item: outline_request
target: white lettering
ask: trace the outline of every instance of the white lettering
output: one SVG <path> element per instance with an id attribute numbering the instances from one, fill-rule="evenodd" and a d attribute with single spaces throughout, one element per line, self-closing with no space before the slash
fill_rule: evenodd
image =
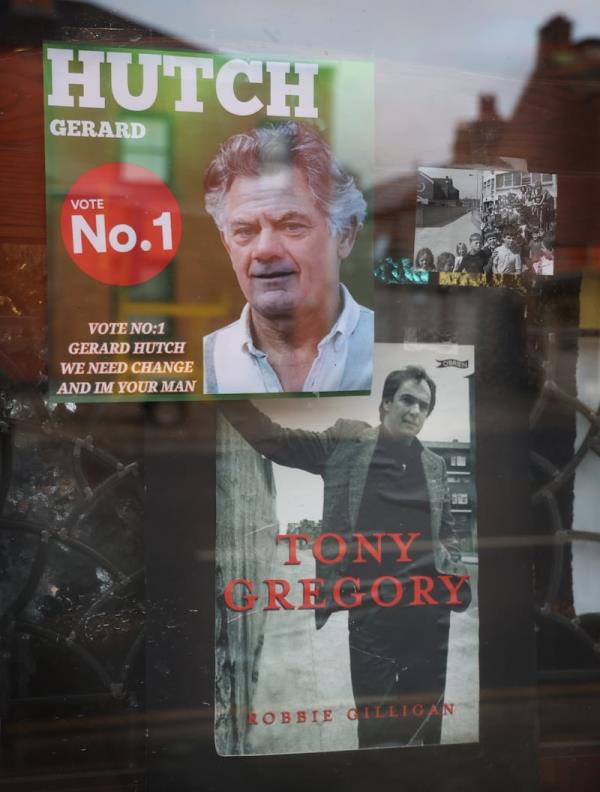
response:
<path id="1" fill-rule="evenodd" d="M 80 209 L 85 210 L 91 208 L 104 208 L 104 199 L 98 198 L 82 198 L 80 199 L 70 199 L 71 206 L 75 209 Z"/>
<path id="2" fill-rule="evenodd" d="M 94 393 L 103 394 L 109 394 L 113 393 L 114 389 L 114 382 L 105 382 L 99 381 L 94 384 Z"/>
<path id="3" fill-rule="evenodd" d="M 130 226 L 126 224 L 117 224 L 109 231 L 109 241 L 112 248 L 119 253 L 126 253 L 133 249 L 137 240 L 137 236 L 134 229 Z M 124 242 L 119 241 L 119 236 L 124 234 L 125 238 Z"/>
<path id="4" fill-rule="evenodd" d="M 128 324 L 125 322 L 88 322 L 88 328 L 91 335 L 97 334 L 101 335 L 112 334 L 118 335 L 119 334 L 126 334 L 128 330 Z"/>
<path id="5" fill-rule="evenodd" d="M 82 128 L 81 135 L 83 137 L 96 137 L 95 130 L 95 126 L 93 121 L 89 120 L 82 120 L 81 123 Z"/>
<path id="6" fill-rule="evenodd" d="M 235 78 L 240 74 L 245 75 L 250 83 L 263 83 L 262 65 L 261 61 L 252 61 L 248 62 L 241 59 L 235 59 L 224 64 L 217 75 L 216 84 L 216 91 L 219 102 L 225 110 L 239 116 L 245 116 L 255 114 L 263 107 L 263 103 L 255 96 L 251 99 L 244 101 L 237 98 L 234 89 Z"/>
<path id="7" fill-rule="evenodd" d="M 271 76 L 271 102 L 267 107 L 267 114 L 286 117 L 290 117 L 290 109 L 285 102 L 286 96 L 297 96 L 299 100 L 294 112 L 295 117 L 312 118 L 318 118 L 318 111 L 314 104 L 314 79 L 318 71 L 318 64 L 298 63 L 294 65 L 295 72 L 298 76 L 298 83 L 294 85 L 286 82 L 286 77 L 290 71 L 290 63 L 268 61 L 265 67 Z"/>
<path id="8" fill-rule="evenodd" d="M 78 395 L 90 393 L 92 387 L 90 382 L 71 382 L 67 383 L 61 383 L 57 391 L 57 395 Z"/>
<path id="9" fill-rule="evenodd" d="M 174 110 L 197 113 L 204 111 L 204 102 L 198 98 L 199 79 L 215 79 L 213 58 L 178 54 L 161 55 L 149 52 L 79 50 L 75 60 L 74 49 L 48 47 L 46 53 L 49 61 L 52 91 L 48 97 L 48 106 L 105 108 L 105 100 L 102 94 L 102 63 L 108 63 L 110 67 L 110 85 L 115 102 L 128 111 L 145 111 L 157 102 L 160 76 L 179 78 L 179 97 L 174 100 Z M 242 100 L 236 93 L 236 86 L 240 91 L 240 83 L 264 84 L 263 65 L 270 76 L 270 101 L 266 108 L 267 116 L 318 118 L 318 110 L 315 104 L 315 81 L 319 65 L 312 63 L 266 62 L 233 58 L 222 65 L 217 74 L 215 87 L 217 99 L 224 109 L 237 116 L 247 116 L 258 113 L 265 105 L 256 95 Z M 124 126 L 125 122 L 116 122 L 114 133 L 109 122 L 98 122 L 92 127 L 89 121 L 71 121 L 71 131 L 64 132 L 64 122 L 57 120 L 50 127 L 52 134 L 91 137 L 143 137 L 142 127 L 136 128 L 134 124 Z M 71 86 L 82 86 L 81 96 L 76 100 L 70 93 Z M 288 106 L 287 97 L 297 97 L 294 108 Z"/>
<path id="10" fill-rule="evenodd" d="M 64 375 L 75 375 L 73 374 L 82 375 L 85 373 L 85 363 L 77 361 L 61 361 L 60 363 L 61 373 Z"/>
<path id="11" fill-rule="evenodd" d="M 47 48 L 46 53 L 51 65 L 51 78 L 52 92 L 48 97 L 48 106 L 74 107 L 74 100 L 69 91 L 71 85 L 83 85 L 83 91 L 78 101 L 80 107 L 93 108 L 105 108 L 105 101 L 100 92 L 101 85 L 100 76 L 100 65 L 105 59 L 105 53 L 97 50 L 80 50 L 78 54 L 78 60 L 83 66 L 83 71 L 75 73 L 69 70 L 69 64 L 73 61 L 74 51 L 71 49 Z"/>
<path id="12" fill-rule="evenodd" d="M 114 137 L 114 136 L 110 122 L 106 121 L 100 121 L 97 137 L 106 137 L 110 138 Z"/>
<path id="13" fill-rule="evenodd" d="M 50 131 L 52 135 L 59 136 L 66 136 L 66 129 L 64 120 L 60 119 L 53 119 L 50 124 Z"/>
<path id="14" fill-rule="evenodd" d="M 137 122 L 126 122 L 122 121 L 112 122 L 104 120 L 98 122 L 85 119 L 54 119 L 50 122 L 49 129 L 51 134 L 56 136 L 122 138 L 141 139 L 147 134 L 144 124 Z"/>
<path id="15" fill-rule="evenodd" d="M 175 110 L 187 112 L 203 112 L 203 102 L 197 99 L 197 73 L 206 78 L 213 79 L 213 64 L 210 59 L 191 56 L 164 56 L 163 69 L 165 76 L 174 77 L 176 69 L 180 69 L 181 81 L 181 88 L 180 99 L 175 102 Z"/>
<path id="16" fill-rule="evenodd" d="M 69 119 L 67 122 L 67 136 L 81 136 L 81 121 L 77 119 Z"/>
<path id="17" fill-rule="evenodd" d="M 137 59 L 142 70 L 141 91 L 137 96 L 132 95 L 129 89 L 129 66 L 132 62 L 132 54 L 124 52 L 109 52 L 106 59 L 111 65 L 111 87 L 115 101 L 125 109 L 133 111 L 141 111 L 146 110 L 152 106 L 156 100 L 158 89 L 158 69 L 162 61 L 162 56 L 150 53 L 140 53 Z"/>
<path id="18" fill-rule="evenodd" d="M 107 251 L 106 238 L 105 216 L 102 214 L 96 214 L 96 227 L 95 232 L 82 215 L 72 215 L 72 231 L 73 253 L 80 254 L 83 252 L 82 237 L 86 237 L 96 252 L 103 253 Z"/>
<path id="19" fill-rule="evenodd" d="M 115 122 L 115 137 L 120 138 L 130 138 L 129 129 L 129 125 L 125 122 Z"/>

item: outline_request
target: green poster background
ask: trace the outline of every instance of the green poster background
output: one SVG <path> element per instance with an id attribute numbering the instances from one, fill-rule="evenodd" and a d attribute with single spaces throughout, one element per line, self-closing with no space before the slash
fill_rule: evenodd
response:
<path id="1" fill-rule="evenodd" d="M 82 401 L 211 399 L 202 395 L 202 336 L 237 319 L 245 302 L 212 219 L 204 210 L 203 174 L 223 139 L 254 126 L 288 120 L 314 124 L 333 149 L 344 168 L 354 175 L 369 204 L 368 218 L 351 255 L 342 265 L 341 279 L 359 303 L 373 307 L 371 186 L 373 170 L 373 64 L 366 62 L 318 62 L 314 93 L 319 118 L 309 121 L 294 117 L 295 97 L 286 98 L 291 111 L 290 119 L 265 115 L 269 99 L 268 74 L 261 84 L 251 84 L 239 76 L 235 84 L 236 96 L 243 101 L 256 96 L 264 103 L 261 111 L 251 116 L 236 116 L 223 109 L 216 96 L 215 79 L 197 79 L 197 98 L 204 103 L 204 112 L 183 112 L 173 110 L 181 91 L 179 77 L 164 77 L 160 68 L 157 100 L 148 111 L 135 112 L 123 110 L 112 97 L 109 63 L 101 63 L 101 93 L 106 103 L 102 110 L 78 107 L 82 86 L 70 86 L 75 107 L 49 106 L 47 98 L 53 90 L 51 65 L 46 54 L 49 47 L 73 50 L 75 60 L 80 50 L 118 51 L 132 54 L 132 63 L 128 70 L 129 90 L 134 95 L 142 91 L 142 71 L 137 60 L 140 53 L 201 56 L 213 59 L 215 77 L 221 66 L 235 56 L 179 50 L 140 49 L 68 43 L 46 43 L 44 50 L 46 176 L 49 273 L 49 364 L 51 400 L 66 402 Z M 182 221 L 181 243 L 175 257 L 157 277 L 135 286 L 108 286 L 84 274 L 70 259 L 60 233 L 60 210 L 70 188 L 81 175 L 96 166 L 112 162 L 127 162 L 148 168 L 164 180 L 179 203 Z M 88 322 L 130 322 L 138 320 L 165 324 L 165 339 L 183 339 L 187 345 L 185 359 L 193 358 L 198 386 L 193 394 L 142 395 L 61 395 L 56 392 L 61 380 L 60 361 L 68 360 L 67 347 L 71 341 L 90 341 Z M 55 136 L 49 130 L 54 119 L 144 123 L 146 135 L 138 139 Z M 80 62 L 69 64 L 73 73 L 81 69 Z M 268 60 L 248 55 L 245 59 Z M 121 340 L 115 337 L 95 340 Z"/>

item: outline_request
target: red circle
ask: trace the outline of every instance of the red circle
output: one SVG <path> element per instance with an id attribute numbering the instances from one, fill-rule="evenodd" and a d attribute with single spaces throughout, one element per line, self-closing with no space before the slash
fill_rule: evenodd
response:
<path id="1" fill-rule="evenodd" d="M 105 284 L 124 286 L 143 283 L 159 274 L 175 256 L 181 239 L 181 217 L 178 203 L 167 185 L 152 171 L 134 164 L 114 162 L 95 167 L 85 173 L 74 183 L 62 205 L 61 214 L 61 232 L 64 244 L 72 260 L 87 275 Z"/>

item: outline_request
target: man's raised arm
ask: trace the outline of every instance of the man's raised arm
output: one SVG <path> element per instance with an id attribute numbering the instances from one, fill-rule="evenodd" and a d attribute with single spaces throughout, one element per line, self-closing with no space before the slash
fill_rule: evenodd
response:
<path id="1" fill-rule="evenodd" d="M 249 444 L 270 460 L 279 464 L 302 469 L 315 474 L 322 474 L 328 459 L 339 441 L 335 426 L 323 432 L 316 432 L 286 428 L 274 422 L 254 406 L 250 401 L 234 401 L 220 402 L 219 409 L 221 413 Z"/>

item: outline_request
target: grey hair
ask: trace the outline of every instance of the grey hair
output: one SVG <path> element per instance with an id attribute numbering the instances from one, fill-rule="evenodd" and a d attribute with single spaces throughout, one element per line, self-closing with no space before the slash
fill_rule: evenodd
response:
<path id="1" fill-rule="evenodd" d="M 280 124 L 262 127 L 232 136 L 223 142 L 204 175 L 205 207 L 220 230 L 224 230 L 226 219 L 225 203 L 227 194 L 236 177 L 256 176 L 275 171 L 282 167 L 296 167 L 304 174 L 310 191 L 317 205 L 327 216 L 330 233 L 334 235 L 362 225 L 366 215 L 367 204 L 353 177 L 344 172 L 329 146 L 313 127 L 295 122 L 288 122 Z"/>

